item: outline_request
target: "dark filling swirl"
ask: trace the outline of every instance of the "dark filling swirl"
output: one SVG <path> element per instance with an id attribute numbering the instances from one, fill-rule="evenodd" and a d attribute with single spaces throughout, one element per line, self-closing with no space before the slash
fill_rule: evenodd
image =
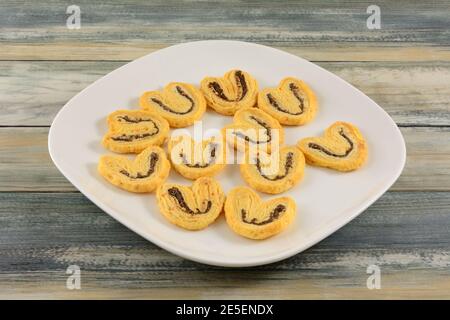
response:
<path id="1" fill-rule="evenodd" d="M 133 123 L 150 122 L 152 122 L 156 127 L 156 125 L 152 119 L 148 118 L 149 119 L 143 118 L 131 118 L 127 115 L 123 116 L 118 116 L 117 118 L 119 122 L 126 121 L 124 122 Z"/>
<path id="2" fill-rule="evenodd" d="M 142 134 L 133 134 L 131 135 L 123 134 L 119 136 L 116 136 L 110 138 L 115 141 L 127 142 L 131 142 L 135 140 L 141 140 L 147 138 L 156 134 L 157 133 L 146 133 Z"/>
<path id="3" fill-rule="evenodd" d="M 210 148 L 210 156 L 207 162 L 203 164 L 197 162 L 197 163 L 192 164 L 187 160 L 186 156 L 182 151 L 179 155 L 181 159 L 182 157 L 182 163 L 186 166 L 192 168 L 205 168 L 211 165 L 215 162 L 216 154 L 216 150 L 218 146 L 217 144 L 212 143 L 207 146 Z"/>
<path id="4" fill-rule="evenodd" d="M 312 149 L 318 150 L 330 156 L 335 157 L 342 158 L 346 157 L 351 153 L 354 148 L 354 145 L 351 139 L 345 134 L 343 129 L 341 128 L 339 132 L 340 135 L 348 142 L 349 146 L 349 148 L 342 154 L 337 154 L 315 143 L 310 143 L 309 142 L 308 147 Z"/>
<path id="5" fill-rule="evenodd" d="M 135 175 L 131 175 L 128 171 L 124 170 L 121 170 L 120 173 L 126 176 L 131 179 L 142 179 L 147 178 L 154 173 L 157 162 L 159 158 L 158 154 L 154 152 L 153 151 L 150 155 L 149 160 L 149 167 L 147 171 L 148 172 L 142 173 L 139 172 Z"/>
<path id="6" fill-rule="evenodd" d="M 178 204 L 182 211 L 192 215 L 204 214 L 208 212 L 211 209 L 212 203 L 210 200 L 208 200 L 206 209 L 203 211 L 197 208 L 194 210 L 191 209 L 185 201 L 183 196 L 181 192 L 178 188 L 174 187 L 168 189 L 168 194 L 175 199 L 178 203 Z"/>
<path id="7" fill-rule="evenodd" d="M 299 111 L 295 112 L 293 112 L 282 107 L 273 96 L 269 93 L 267 94 L 267 98 L 272 106 L 279 111 L 285 113 L 292 115 L 299 115 L 303 114 L 305 106 L 304 103 L 304 98 L 300 95 L 299 90 L 299 88 L 293 83 L 289 83 L 289 88 L 293 95 L 295 96 L 299 103 L 298 108 L 299 106 Z"/>
<path id="8" fill-rule="evenodd" d="M 190 113 L 193 109 L 195 105 L 194 101 L 180 86 L 176 86 L 176 91 L 182 96 L 190 102 L 190 107 L 185 111 L 178 111 L 174 110 L 165 104 L 160 100 L 156 98 L 151 98 L 152 101 L 157 104 L 163 109 L 166 111 L 174 114 L 183 115 Z"/>
<path id="9" fill-rule="evenodd" d="M 245 77 L 242 72 L 242 71 L 239 70 L 235 72 L 235 79 L 237 87 L 239 91 L 237 98 L 233 100 L 228 98 L 225 94 L 223 90 L 218 82 L 209 82 L 208 86 L 216 96 L 227 102 L 238 102 L 242 100 L 247 94 L 248 90 L 248 87 L 246 82 Z"/>
<path id="10" fill-rule="evenodd" d="M 114 141 L 129 142 L 131 142 L 135 140 L 141 140 L 158 134 L 160 130 L 157 124 L 151 119 L 132 119 L 127 116 L 123 116 L 125 117 L 119 117 L 121 118 L 125 121 L 132 123 L 137 123 L 145 121 L 146 122 L 151 122 L 153 125 L 155 130 L 152 132 L 148 132 L 140 134 L 122 134 L 117 136 L 113 136 L 110 138 Z"/>
<path id="11" fill-rule="evenodd" d="M 272 140 L 271 129 L 268 124 L 261 120 L 253 116 L 248 117 L 253 120 L 266 130 L 267 139 L 264 141 L 255 140 L 253 139 L 241 132 L 231 132 L 235 135 L 240 138 L 246 140 L 244 141 L 249 142 L 255 144 L 261 144 L 268 143 Z"/>
<path id="12" fill-rule="evenodd" d="M 246 223 L 260 226 L 265 225 L 272 222 L 280 217 L 281 214 L 286 211 L 286 206 L 279 204 L 271 211 L 268 219 L 258 222 L 256 218 L 254 218 L 250 220 L 247 219 L 247 212 L 245 209 L 241 209 L 241 217 L 243 222 Z"/>
<path id="13" fill-rule="evenodd" d="M 284 174 L 277 174 L 276 176 L 272 177 L 269 176 L 263 173 L 262 171 L 259 157 L 256 158 L 256 167 L 261 176 L 266 179 L 272 181 L 276 181 L 285 178 L 289 173 L 293 166 L 293 153 L 289 152 L 286 157 L 286 161 L 284 167 Z"/>

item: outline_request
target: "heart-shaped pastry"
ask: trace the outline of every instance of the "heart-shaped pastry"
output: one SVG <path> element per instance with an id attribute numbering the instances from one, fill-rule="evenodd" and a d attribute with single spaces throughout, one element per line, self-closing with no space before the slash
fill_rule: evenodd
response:
<path id="1" fill-rule="evenodd" d="M 163 144 L 169 133 L 169 124 L 164 118 L 146 111 L 136 110 L 119 110 L 110 114 L 107 119 L 109 128 L 108 132 L 103 138 L 102 143 L 104 147 L 112 151 L 120 153 L 139 153 L 151 145 L 159 145 Z"/>
<path id="2" fill-rule="evenodd" d="M 165 181 L 170 171 L 170 163 L 165 154 L 164 150 L 157 146 L 151 146 L 144 150 L 132 161 L 124 156 L 117 156 L 105 155 L 101 157 L 98 166 L 99 173 L 107 180 L 114 185 L 128 191 L 141 193 L 144 192 L 151 192 Z"/>
<path id="3" fill-rule="evenodd" d="M 190 84 L 178 82 L 173 82 L 166 85 L 162 91 L 150 91 L 143 93 L 140 99 L 140 105 L 142 109 L 151 111 L 159 115 L 168 121 L 170 126 L 176 128 L 190 126 L 197 120 L 201 118 L 206 108 L 206 101 L 199 89 Z"/>
<path id="4" fill-rule="evenodd" d="M 215 221 L 222 211 L 225 196 L 219 183 L 210 177 L 202 177 L 195 181 L 191 187 L 171 183 L 167 183 L 158 188 L 157 193 L 157 197 L 158 205 L 162 214 L 172 223 L 180 227 L 190 230 L 199 230 L 206 227 Z"/>
<path id="5" fill-rule="evenodd" d="M 267 88 L 259 92 L 258 97 L 258 107 L 266 112 L 276 119 L 282 124 L 287 125 L 303 125 L 311 121 L 315 116 L 317 109 L 317 99 L 314 93 L 304 81 L 291 77 L 282 79 L 277 88 Z"/>
<path id="6" fill-rule="evenodd" d="M 266 153 L 258 153 L 248 158 L 248 162 L 240 165 L 241 174 L 244 179 L 250 186 L 259 191 L 271 194 L 277 194 L 285 191 L 289 189 L 299 182 L 303 176 L 305 164 L 305 159 L 303 154 L 296 146 L 284 146 L 279 150 L 272 152 L 270 155 Z"/>
<path id="7" fill-rule="evenodd" d="M 226 126 L 221 130 L 227 142 L 236 149 L 242 151 L 251 151 L 251 153 L 255 154 L 260 151 L 270 153 L 272 149 L 277 149 L 284 143 L 284 132 L 282 127 L 277 120 L 261 110 L 257 108 L 245 108 L 240 110 L 234 115 L 232 124 Z"/>
<path id="8" fill-rule="evenodd" d="M 213 176 L 224 168 L 226 164 L 225 153 L 225 145 L 222 136 L 218 137 L 212 137 L 206 140 L 198 141 L 193 140 L 190 136 L 184 135 L 173 137 L 168 143 L 169 157 L 175 170 L 183 176 L 189 179 L 195 180 L 201 177 L 209 176 Z"/>
<path id="9" fill-rule="evenodd" d="M 231 229 L 238 234 L 251 239 L 265 239 L 279 233 L 292 223 L 296 214 L 296 205 L 294 200 L 289 197 L 280 197 L 263 202 L 257 194 L 251 189 L 247 187 L 236 187 L 228 193 L 224 207 L 226 220 Z"/>
<path id="10" fill-rule="evenodd" d="M 222 78 L 216 77 L 205 77 L 201 82 L 200 87 L 207 101 L 209 106 L 217 112 L 223 115 L 233 115 L 239 109 L 247 107 L 252 107 L 255 105 L 257 97 L 258 87 L 257 81 L 249 74 L 241 70 L 230 70 Z"/>
<path id="11" fill-rule="evenodd" d="M 366 160 L 367 156 L 367 145 L 365 140 L 357 127 L 349 123 L 343 122 L 336 122 L 327 128 L 323 137 L 311 137 L 300 140 L 297 145 L 304 153 L 307 163 L 312 165 L 331 168 L 341 171 L 349 171 L 354 170 L 362 166 Z"/>

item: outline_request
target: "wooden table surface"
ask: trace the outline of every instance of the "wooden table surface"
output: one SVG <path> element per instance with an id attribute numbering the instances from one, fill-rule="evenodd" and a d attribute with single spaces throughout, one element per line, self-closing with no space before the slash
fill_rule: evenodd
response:
<path id="1" fill-rule="evenodd" d="M 381 10 L 381 30 L 369 30 L 366 25 L 368 2 L 364 1 L 223 1 L 100 1 L 32 1 L 8 0 L 0 4 L 0 298 L 358 298 L 450 298 L 450 1 L 376 1 Z M 308 250 L 282 262 L 255 268 L 230 269 L 207 266 L 182 259 L 161 249 L 130 231 L 108 216 L 77 191 L 59 172 L 51 162 L 47 148 L 47 138 L 50 124 L 57 111 L 74 95 L 93 81 L 131 60 L 172 44 L 203 39 L 230 39 L 250 41 L 279 48 L 312 61 L 344 78 L 380 104 L 397 122 L 406 140 L 408 157 L 403 174 L 390 190 L 356 219 L 334 234 Z M 70 264 L 81 267 L 81 290 L 68 290 L 66 269 Z M 69 4 L 77 4 L 81 10 L 81 29 L 68 29 L 66 9 Z M 378 265 L 381 272 L 381 289 L 369 290 L 366 285 L 368 265 Z"/>

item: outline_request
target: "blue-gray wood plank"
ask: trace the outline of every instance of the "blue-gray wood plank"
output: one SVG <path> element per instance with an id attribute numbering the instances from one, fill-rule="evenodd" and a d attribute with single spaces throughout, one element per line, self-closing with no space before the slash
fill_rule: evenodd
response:
<path id="1" fill-rule="evenodd" d="M 362 1 L 248 1 L 169 1 L 165 0 L 141 1 L 96 1 L 80 0 L 75 2 L 81 9 L 81 29 L 74 32 L 67 30 L 65 24 L 68 16 L 66 12 L 67 2 L 57 1 L 46 1 L 44 5 L 31 1 L 14 1 L 3 1 L 0 13 L 0 40 L 9 43 L 19 42 L 90 41 L 147 41 L 167 44 L 188 41 L 211 39 L 229 39 L 259 42 L 272 45 L 277 44 L 297 45 L 301 42 L 363 42 L 449 44 L 450 24 L 449 16 L 450 6 L 449 1 L 376 1 L 381 10 L 382 26 L 380 30 L 369 30 L 365 24 L 369 15 L 366 11 L 371 2 Z"/>
<path id="2" fill-rule="evenodd" d="M 276 298 L 301 297 L 313 297 L 318 292 L 290 292 L 297 286 L 301 290 L 303 281 L 317 287 L 326 288 L 337 297 L 344 297 L 353 290 L 364 297 L 384 296 L 366 288 L 367 266 L 374 264 L 381 268 L 385 298 L 405 284 L 416 298 L 428 296 L 434 292 L 435 297 L 443 297 L 450 275 L 450 228 L 449 224 L 450 192 L 388 192 L 360 216 L 328 238 L 304 252 L 284 261 L 260 267 L 233 269 L 206 266 L 177 257 L 159 248 L 131 232 L 104 213 L 79 193 L 0 193 L 0 298 L 16 285 L 27 293 L 27 282 L 42 283 L 42 287 L 35 297 L 65 297 L 69 294 L 65 288 L 65 270 L 70 265 L 79 265 L 82 271 L 82 282 L 88 292 L 79 292 L 73 297 L 82 297 L 92 291 L 94 297 L 127 297 L 126 290 L 142 290 L 143 297 L 157 297 L 159 290 L 174 289 L 168 293 L 175 297 L 186 297 L 187 292 L 194 297 L 211 290 L 210 297 L 222 298 L 224 293 L 234 297 L 264 297 L 251 285 L 255 281 L 266 290 L 277 287 L 272 293 Z M 406 291 L 395 297 L 405 297 Z M 436 281 L 437 276 L 445 281 Z M 22 296 L 17 291 L 14 296 Z"/>
<path id="3" fill-rule="evenodd" d="M 366 24 L 368 3 L 361 1 L 166 1 L 79 1 L 75 2 L 6 0 L 0 3 L 0 230 L 0 298 L 324 298 L 450 298 L 450 156 L 449 121 L 450 1 L 376 1 L 381 10 L 381 30 L 368 30 Z M 146 241 L 116 222 L 70 186 L 51 164 L 46 147 L 48 127 L 55 113 L 69 98 L 94 80 L 132 59 L 171 44 L 203 39 L 227 39 L 251 41 L 281 48 L 312 60 L 354 84 L 386 109 L 400 126 L 407 142 L 408 160 L 405 172 L 393 188 L 356 219 L 328 238 L 306 251 L 279 263 L 248 269 L 230 269 L 211 267 L 179 258 Z M 66 268 L 73 263 L 82 268 L 82 290 L 66 290 Z M 70 3 L 81 7 L 81 30 L 66 29 L 66 8 Z M 381 268 L 382 290 L 368 290 L 366 268 L 373 263 Z"/>

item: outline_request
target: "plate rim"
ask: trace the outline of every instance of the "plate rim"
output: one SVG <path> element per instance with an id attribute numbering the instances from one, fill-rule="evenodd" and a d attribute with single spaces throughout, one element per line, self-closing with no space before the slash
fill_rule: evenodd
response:
<path id="1" fill-rule="evenodd" d="M 103 211 L 130 230 L 161 248 L 183 258 L 193 261 L 209 265 L 224 267 L 250 267 L 264 265 L 277 262 L 293 256 L 313 246 L 332 234 L 347 224 L 358 216 L 389 190 L 401 174 L 405 166 L 406 160 L 406 146 L 404 138 L 398 126 L 389 114 L 380 106 L 368 96 L 360 90 L 340 77 L 316 64 L 305 59 L 285 51 L 272 47 L 245 41 L 225 40 L 201 40 L 180 43 L 157 50 L 136 59 L 128 62 L 94 81 L 68 100 L 55 116 L 51 124 L 48 135 L 48 148 L 50 156 L 55 166 L 68 181 L 81 193 Z M 92 86 L 119 70 L 126 67 L 130 64 L 145 58 L 151 55 L 168 49 L 172 50 L 177 47 L 208 43 L 214 43 L 255 46 L 281 53 L 310 63 L 331 75 L 337 80 L 343 82 L 359 93 L 363 95 L 378 107 L 395 128 L 401 141 L 401 161 L 399 161 L 396 169 L 396 173 L 389 177 L 391 179 L 375 192 L 373 192 L 367 200 L 351 209 L 346 210 L 354 213 L 342 216 L 338 219 L 334 218 L 328 223 L 320 227 L 320 231 L 316 231 L 315 237 L 308 240 L 302 245 L 280 253 L 264 257 L 254 257 L 243 262 L 235 261 L 225 261 L 220 259 L 220 254 L 217 259 L 210 259 L 186 252 L 166 242 L 161 240 L 156 236 L 149 235 L 134 229 L 127 223 L 127 219 L 114 209 L 103 203 L 92 198 L 88 191 L 80 184 L 79 184 L 71 173 L 66 171 L 62 166 L 55 151 L 55 146 L 52 140 L 55 125 L 63 112 L 72 101 L 82 94 Z"/>

